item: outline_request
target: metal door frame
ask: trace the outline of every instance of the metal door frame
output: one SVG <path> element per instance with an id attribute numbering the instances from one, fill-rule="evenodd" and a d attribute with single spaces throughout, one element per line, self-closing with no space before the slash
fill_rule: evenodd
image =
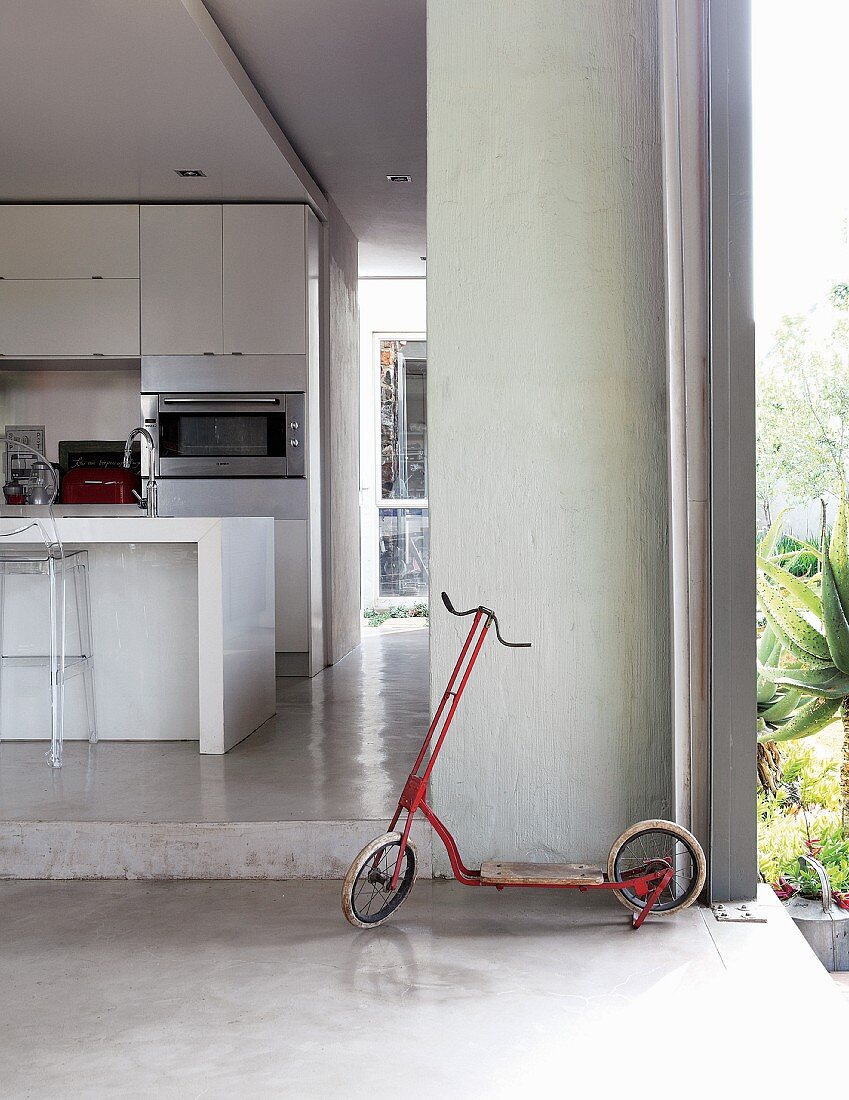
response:
<path id="1" fill-rule="evenodd" d="M 710 704 L 710 897 L 714 902 L 754 896 L 757 884 L 756 766 L 755 570 L 753 537 L 755 510 L 755 403 L 753 278 L 751 12 L 749 0 L 707 0 L 708 204 L 709 379 L 710 391 L 710 641 L 711 663 Z"/>

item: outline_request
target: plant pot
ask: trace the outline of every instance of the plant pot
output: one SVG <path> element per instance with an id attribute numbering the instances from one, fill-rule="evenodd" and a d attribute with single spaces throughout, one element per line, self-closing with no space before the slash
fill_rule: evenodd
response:
<path id="1" fill-rule="evenodd" d="M 797 927 L 811 948 L 829 972 L 849 971 L 849 912 L 840 909 L 832 902 L 830 885 L 827 874 L 822 864 L 808 856 L 799 856 L 800 867 L 806 861 L 815 871 L 820 879 L 822 896 L 815 899 L 797 894 L 786 903 L 786 908 Z"/>

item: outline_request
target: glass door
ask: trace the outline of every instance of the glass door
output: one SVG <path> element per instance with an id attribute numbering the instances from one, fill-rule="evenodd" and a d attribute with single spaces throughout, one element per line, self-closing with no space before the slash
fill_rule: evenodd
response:
<path id="1" fill-rule="evenodd" d="M 378 517 L 378 597 L 388 603 L 423 602 L 427 600 L 429 544 L 427 485 L 428 456 L 427 413 L 427 353 L 425 339 L 379 339 L 379 410 L 377 499 Z"/>

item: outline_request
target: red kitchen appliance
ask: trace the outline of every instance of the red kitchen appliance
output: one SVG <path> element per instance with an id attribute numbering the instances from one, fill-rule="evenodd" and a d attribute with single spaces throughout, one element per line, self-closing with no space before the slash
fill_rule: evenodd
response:
<path id="1" fill-rule="evenodd" d="M 77 466 L 68 471 L 62 479 L 61 490 L 61 503 L 66 504 L 131 504 L 138 503 L 132 492 L 140 493 L 141 487 L 140 477 L 131 470 L 122 468 L 110 468 Z"/>

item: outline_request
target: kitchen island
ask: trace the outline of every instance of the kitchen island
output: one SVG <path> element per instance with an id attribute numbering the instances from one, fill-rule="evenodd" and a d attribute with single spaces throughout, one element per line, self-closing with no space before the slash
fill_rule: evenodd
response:
<path id="1" fill-rule="evenodd" d="M 100 516 L 63 515 L 57 508 L 56 530 L 66 549 L 84 548 L 89 552 L 95 701 L 99 741 L 198 740 L 201 754 L 223 754 L 275 714 L 275 655 L 274 524 L 270 518 L 148 518 L 140 515 Z M 48 668 L 28 666 L 26 662 L 4 663 L 0 701 L 0 737 L 4 740 L 50 738 Z M 7 577 L 2 630 L 4 656 L 46 652 L 48 625 L 47 583 L 43 577 Z M 82 677 L 75 677 L 66 686 L 65 739 L 87 738 Z M 29 509 L 27 517 L 7 514 L 0 519 L 0 533 L 10 532 L 38 514 L 39 523 L 49 524 L 45 509 Z M 68 652 L 75 651 L 76 612 L 73 585 L 68 582 Z M 11 552 L 15 545 L 38 543 L 37 531 L 0 538 L 0 550 Z"/>

